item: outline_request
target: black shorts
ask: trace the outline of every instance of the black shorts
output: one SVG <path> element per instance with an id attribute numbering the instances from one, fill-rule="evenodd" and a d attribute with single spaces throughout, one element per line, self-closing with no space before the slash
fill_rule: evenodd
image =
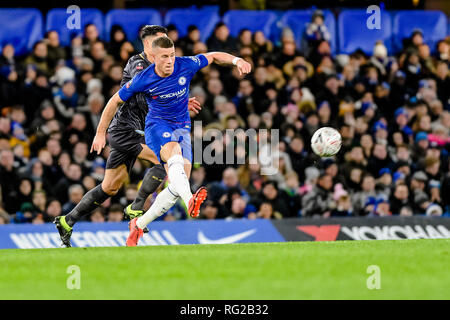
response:
<path id="1" fill-rule="evenodd" d="M 134 131 L 128 130 L 126 131 L 116 131 L 108 132 L 109 139 L 108 140 L 111 148 L 109 157 L 108 157 L 106 165 L 106 169 L 113 169 L 118 167 L 123 164 L 125 164 L 128 172 L 130 172 L 138 156 L 141 152 L 143 148 L 140 144 L 145 144 L 145 137 Z"/>

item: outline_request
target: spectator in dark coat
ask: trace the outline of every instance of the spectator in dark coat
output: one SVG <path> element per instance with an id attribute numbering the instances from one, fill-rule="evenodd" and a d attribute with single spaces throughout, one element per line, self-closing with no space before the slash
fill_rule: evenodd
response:
<path id="1" fill-rule="evenodd" d="M 53 193 L 57 199 L 59 199 L 63 203 L 67 202 L 68 198 L 67 191 L 70 186 L 74 184 L 81 184 L 82 172 L 80 165 L 73 163 L 68 167 L 68 171 L 64 173 L 67 175 L 57 183 L 53 190 Z"/>
<path id="2" fill-rule="evenodd" d="M 408 186 L 405 184 L 401 183 L 397 185 L 396 186 L 393 193 L 390 198 L 390 207 L 392 214 L 397 215 L 399 215 L 402 208 L 411 205 L 409 201 L 409 193 Z"/>
<path id="3" fill-rule="evenodd" d="M 16 213 L 20 208 L 20 204 L 27 202 L 32 202 L 32 197 L 31 197 L 34 187 L 34 183 L 31 178 L 26 177 L 21 178 L 17 188 L 14 192 L 10 193 L 7 207 L 5 207 L 6 211 L 12 214 Z"/>
<path id="4" fill-rule="evenodd" d="M 60 45 L 60 41 L 58 32 L 54 30 L 51 30 L 46 33 L 45 37 L 45 41 L 47 44 L 47 48 L 48 54 L 47 56 L 50 70 L 54 72 L 55 68 L 60 61 L 64 61 L 66 58 L 66 50 Z"/>
<path id="5" fill-rule="evenodd" d="M 272 206 L 274 210 L 278 212 L 284 217 L 296 216 L 295 212 L 291 212 L 289 206 L 288 198 L 286 194 L 283 190 L 279 190 L 276 182 L 272 181 L 268 181 L 263 184 L 261 192 L 257 198 L 252 201 L 255 207 L 259 208 L 263 202 L 269 202 Z"/>
<path id="6" fill-rule="evenodd" d="M 220 21 L 215 27 L 213 35 L 208 39 L 207 44 L 209 51 L 221 51 L 229 53 L 237 53 L 237 42 L 235 38 L 231 36 L 227 25 Z"/>
<path id="7" fill-rule="evenodd" d="M 196 43 L 200 41 L 200 30 L 194 25 L 190 25 L 189 27 L 188 25 L 187 35 L 184 37 L 180 39 L 180 47 L 182 48 L 183 52 L 184 55 L 189 56 L 193 55 L 193 48 Z"/>
<path id="8" fill-rule="evenodd" d="M 325 174 L 321 174 L 316 185 L 313 190 L 305 195 L 302 200 L 302 216 L 307 217 L 328 217 L 332 214 L 330 209 L 332 200 L 332 192 L 333 184 L 331 176 Z"/>
<path id="9" fill-rule="evenodd" d="M 2 150 L 0 153 L 0 183 L 2 194 L 2 199 L 4 199 L 6 209 L 14 206 L 14 203 L 11 202 L 10 194 L 15 192 L 18 188 L 19 176 L 17 172 L 17 169 L 14 165 L 14 156 L 12 151 L 8 150 Z"/>

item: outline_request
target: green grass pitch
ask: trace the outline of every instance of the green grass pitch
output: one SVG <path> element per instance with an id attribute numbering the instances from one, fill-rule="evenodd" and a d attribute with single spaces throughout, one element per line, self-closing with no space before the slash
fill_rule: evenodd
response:
<path id="1" fill-rule="evenodd" d="M 0 299 L 219 299 L 450 299 L 450 239 L 431 240 L 305 242 L 216 245 L 195 245 L 101 248 L 39 249 L 0 250 Z M 67 290 L 66 282 L 68 277 L 67 267 L 76 264 L 80 269 L 80 289 Z M 374 274 L 366 272 L 369 265 L 377 265 L 380 269 L 380 289 L 367 289 L 367 278 Z"/>

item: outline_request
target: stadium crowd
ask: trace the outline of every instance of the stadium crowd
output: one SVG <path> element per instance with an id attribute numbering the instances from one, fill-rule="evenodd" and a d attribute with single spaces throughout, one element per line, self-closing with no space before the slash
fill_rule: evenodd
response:
<path id="1" fill-rule="evenodd" d="M 204 185 L 208 186 L 208 199 L 201 212 L 203 219 L 236 218 L 331 217 L 335 216 L 450 215 L 450 178 L 449 167 L 450 123 L 450 38 L 442 39 L 434 49 L 426 45 L 421 30 L 415 30 L 399 52 L 391 56 L 382 42 L 376 43 L 371 56 L 358 49 L 350 54 L 331 55 L 328 31 L 323 23 L 323 14 L 317 10 L 304 33 L 301 47 L 297 47 L 292 30 L 284 29 L 278 46 L 270 42 L 262 31 L 241 30 L 237 39 L 231 36 L 227 25 L 219 23 L 206 43 L 200 42 L 200 30 L 190 25 L 187 37 L 180 38 L 174 25 L 168 26 L 168 36 L 175 42 L 177 55 L 195 55 L 211 51 L 225 51 L 242 57 L 254 65 L 251 77 L 241 77 L 235 68 L 210 66 L 201 70 L 191 83 L 191 93 L 203 106 L 199 115 L 192 114 L 192 121 L 202 121 L 204 133 L 209 129 L 280 129 L 280 139 L 276 152 L 271 154 L 277 164 L 277 174 L 263 175 L 259 164 L 225 164 L 195 163 L 191 178 L 192 190 Z M 40 223 L 52 221 L 55 216 L 68 213 L 81 199 L 86 192 L 102 181 L 109 149 L 105 148 L 100 156 L 88 152 L 103 108 L 108 100 L 119 88 L 123 69 L 130 57 L 142 50 L 141 41 L 127 38 L 119 25 L 110 30 L 110 42 L 100 41 L 96 26 L 91 24 L 72 37 L 70 47 L 61 47 L 57 31 L 49 31 L 43 40 L 36 43 L 28 56 L 16 56 L 12 44 L 3 44 L 0 61 L 0 223 Z M 133 201 L 148 164 L 137 161 L 123 190 L 92 213 L 88 219 L 93 222 L 122 221 L 122 208 Z M 334 157 L 321 159 L 311 152 L 310 139 L 315 130 L 325 125 L 339 129 L 343 139 L 341 151 Z M 217 138 L 214 142 L 204 142 L 217 157 L 224 154 L 229 140 Z M 186 219 L 185 209 L 180 203 L 159 219 L 167 220 Z M 235 149 L 236 156 L 245 155 L 248 150 L 238 145 Z"/>

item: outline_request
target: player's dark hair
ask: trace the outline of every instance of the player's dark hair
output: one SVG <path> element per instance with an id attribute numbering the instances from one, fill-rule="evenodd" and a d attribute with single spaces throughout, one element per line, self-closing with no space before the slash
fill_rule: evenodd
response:
<path id="1" fill-rule="evenodd" d="M 161 36 L 154 40 L 152 46 L 154 48 L 170 48 L 174 47 L 174 43 L 173 42 L 170 38 L 163 36 Z"/>
<path id="2" fill-rule="evenodd" d="M 141 29 L 140 34 L 141 41 L 142 40 L 148 36 L 154 36 L 158 34 L 156 33 L 163 33 L 167 35 L 168 31 L 165 27 L 157 25 L 146 25 Z"/>

